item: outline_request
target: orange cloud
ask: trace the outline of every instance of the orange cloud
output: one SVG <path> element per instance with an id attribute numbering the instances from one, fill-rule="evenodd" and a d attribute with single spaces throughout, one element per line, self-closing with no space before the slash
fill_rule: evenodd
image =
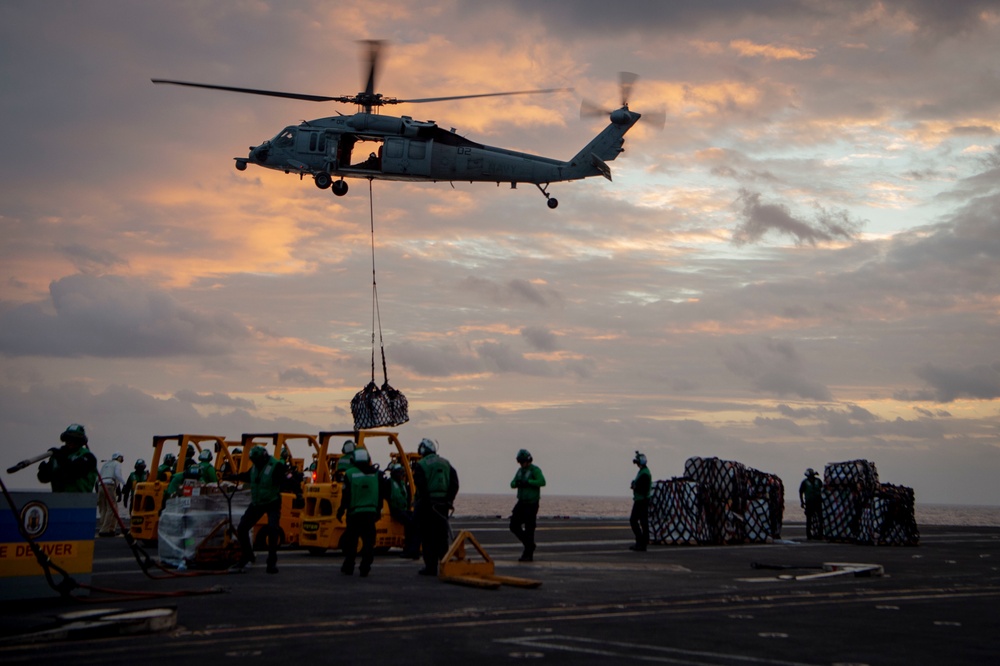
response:
<path id="1" fill-rule="evenodd" d="M 782 46 L 771 44 L 759 44 L 746 40 L 732 40 L 729 46 L 743 57 L 758 57 L 770 60 L 808 60 L 816 57 L 817 50 L 810 48 L 797 48 L 789 46 Z"/>

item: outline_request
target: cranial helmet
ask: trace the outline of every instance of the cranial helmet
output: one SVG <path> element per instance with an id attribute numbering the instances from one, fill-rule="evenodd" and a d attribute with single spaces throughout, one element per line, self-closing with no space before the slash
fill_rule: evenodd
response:
<path id="1" fill-rule="evenodd" d="M 124 457 L 122 453 L 118 452 L 116 452 L 112 454 L 111 459 L 114 460 L 118 460 L 119 462 L 124 461 Z"/>
<path id="2" fill-rule="evenodd" d="M 136 460 L 135 467 L 136 469 L 145 468 L 146 464 L 145 460 L 140 458 Z"/>
<path id="3" fill-rule="evenodd" d="M 518 463 L 522 463 L 526 462 L 531 463 L 533 460 L 531 453 L 525 449 L 520 449 L 516 456 L 516 460 Z"/>
<path id="4" fill-rule="evenodd" d="M 256 445 L 250 449 L 249 456 L 251 460 L 256 460 L 270 457 L 266 449 L 262 446 Z"/>
<path id="5" fill-rule="evenodd" d="M 171 464 L 171 465 L 176 462 L 176 456 L 172 453 L 168 453 L 165 455 L 164 462 L 167 464 Z"/>
<path id="6" fill-rule="evenodd" d="M 647 460 L 646 455 L 636 451 L 635 457 L 632 462 L 641 466 L 645 466 L 647 464 Z"/>
<path id="7" fill-rule="evenodd" d="M 366 449 L 362 448 L 354 450 L 354 459 L 355 463 L 360 464 L 366 464 L 371 462 L 370 454 Z"/>
<path id="8" fill-rule="evenodd" d="M 402 465 L 397 462 L 393 462 L 388 465 L 387 469 L 391 475 L 395 476 L 399 475 L 403 475 L 404 471 L 405 471 Z"/>
<path id="9" fill-rule="evenodd" d="M 211 461 L 212 457 L 212 452 L 206 449 L 205 449 L 200 452 L 198 457 L 200 461 L 207 462 Z"/>
<path id="10" fill-rule="evenodd" d="M 423 438 L 418 447 L 418 454 L 422 456 L 432 454 L 436 454 L 438 449 L 438 445 L 436 441 L 428 438 Z"/>
<path id="11" fill-rule="evenodd" d="M 67 427 L 65 431 L 60 436 L 60 440 L 63 442 L 68 442 L 72 440 L 80 441 L 81 439 L 83 444 L 85 444 L 89 441 L 85 431 L 84 426 L 74 423 Z"/>
<path id="12" fill-rule="evenodd" d="M 356 443 L 352 440 L 346 440 L 342 446 L 342 454 L 350 454 L 356 450 Z"/>
<path id="13" fill-rule="evenodd" d="M 810 477 L 815 476 L 816 474 L 815 470 L 812 468 L 808 468 L 805 472 L 805 476 Z"/>

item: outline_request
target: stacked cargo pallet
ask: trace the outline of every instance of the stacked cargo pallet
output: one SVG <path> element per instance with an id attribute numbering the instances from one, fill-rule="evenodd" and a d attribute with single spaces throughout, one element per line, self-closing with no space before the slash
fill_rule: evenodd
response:
<path id="1" fill-rule="evenodd" d="M 778 477 L 748 467 L 738 462 L 709 458 L 692 457 L 685 462 L 684 477 L 655 482 L 650 503 L 650 534 L 652 543 L 675 544 L 725 544 L 767 541 L 779 537 L 784 505 L 783 484 Z"/>
<path id="2" fill-rule="evenodd" d="M 917 545 L 920 541 L 914 515 L 914 494 L 911 488 L 881 483 L 874 463 L 864 459 L 844 462 L 827 464 L 824 470 L 824 483 L 821 506 L 823 535 L 826 540 L 875 545 Z"/>

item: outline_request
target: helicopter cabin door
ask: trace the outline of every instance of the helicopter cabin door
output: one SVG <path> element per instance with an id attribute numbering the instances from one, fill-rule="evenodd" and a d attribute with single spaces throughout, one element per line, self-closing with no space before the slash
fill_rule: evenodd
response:
<path id="1" fill-rule="evenodd" d="M 430 176 L 432 145 L 432 140 L 418 139 L 411 139 L 399 137 L 387 137 L 385 141 L 382 159 L 382 172 L 388 174 Z"/>

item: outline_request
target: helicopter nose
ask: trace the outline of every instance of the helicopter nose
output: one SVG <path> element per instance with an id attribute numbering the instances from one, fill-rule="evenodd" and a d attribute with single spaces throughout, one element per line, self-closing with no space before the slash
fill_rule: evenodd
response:
<path id="1" fill-rule="evenodd" d="M 259 146 L 251 146 L 249 156 L 250 160 L 260 164 L 266 163 L 269 153 L 267 144 L 266 143 Z"/>

